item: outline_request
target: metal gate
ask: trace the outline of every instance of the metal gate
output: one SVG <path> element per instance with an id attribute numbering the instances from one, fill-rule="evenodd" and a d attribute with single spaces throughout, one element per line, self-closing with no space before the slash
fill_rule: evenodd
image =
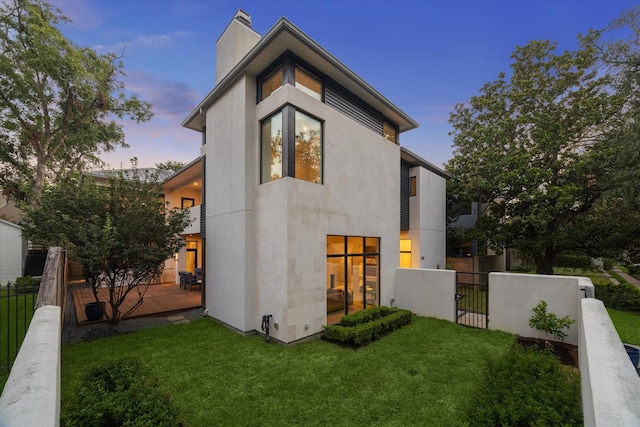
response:
<path id="1" fill-rule="evenodd" d="M 456 272 L 456 292 L 455 296 L 456 304 L 456 323 L 477 328 L 488 328 L 489 316 L 489 307 L 488 302 L 489 292 L 488 273 L 478 273 Z"/>

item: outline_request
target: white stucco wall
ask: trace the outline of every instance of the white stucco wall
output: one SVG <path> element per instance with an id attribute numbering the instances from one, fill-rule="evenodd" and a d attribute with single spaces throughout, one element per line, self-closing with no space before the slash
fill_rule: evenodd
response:
<path id="1" fill-rule="evenodd" d="M 8 281 L 14 282 L 16 278 L 22 276 L 23 260 L 23 241 L 21 235 L 21 228 L 14 224 L 0 219 L 0 286 L 6 286 Z"/>
<path id="2" fill-rule="evenodd" d="M 417 315 L 428 317 L 434 317 L 454 322 L 456 317 L 455 293 L 456 272 L 452 270 L 410 269 L 398 268 L 396 272 L 397 282 L 397 292 L 396 303 L 397 307 L 410 310 Z"/>
<path id="3" fill-rule="evenodd" d="M 254 221 L 254 195 L 256 171 L 255 154 L 257 139 L 254 111 L 255 99 L 255 79 L 251 77 L 242 77 L 206 111 L 206 210 L 207 232 L 206 247 L 207 257 L 206 306 L 211 316 L 241 331 L 250 331 L 254 329 L 254 250 L 255 244 Z"/>
<path id="4" fill-rule="evenodd" d="M 410 198 L 410 229 L 406 234 L 412 241 L 412 267 L 417 268 L 445 268 L 446 260 L 446 179 L 422 167 L 414 167 L 409 170 L 410 176 L 416 176 L 417 195 Z"/>
<path id="5" fill-rule="evenodd" d="M 234 17 L 216 43 L 216 83 L 219 83 L 238 62 L 257 44 L 261 37 L 258 33 L 253 30 L 243 23 L 240 22 Z"/>
<path id="6" fill-rule="evenodd" d="M 0 426 L 58 426 L 60 413 L 60 390 L 61 308 L 56 306 L 43 306 L 35 311 L 28 330 L 6 384 L 0 397 Z"/>
<path id="7" fill-rule="evenodd" d="M 324 180 L 322 185 L 286 178 L 260 185 L 256 184 L 256 299 L 255 323 L 258 331 L 262 315 L 272 314 L 279 328 L 269 331 L 273 337 L 285 342 L 290 342 L 321 332 L 326 320 L 326 235 L 339 235 L 380 237 L 380 304 L 388 305 L 395 296 L 395 271 L 399 261 L 399 213 L 398 202 L 400 171 L 399 147 L 340 113 L 289 85 L 286 85 L 256 106 L 256 133 L 261 120 L 288 103 L 323 120 L 323 169 Z M 257 141 L 254 156 L 255 171 L 259 169 L 259 151 Z"/>
<path id="8" fill-rule="evenodd" d="M 640 380 L 626 352 L 602 301 L 590 298 L 581 300 L 581 309 L 579 349 L 579 361 L 581 376 L 582 402 L 585 426 L 640 426 Z"/>
<path id="9" fill-rule="evenodd" d="M 502 273 L 489 273 L 489 329 L 500 330 L 528 337 L 545 338 L 544 333 L 530 327 L 528 323 L 533 314 L 532 310 L 542 299 L 548 303 L 547 312 L 553 313 L 562 318 L 567 315 L 576 322 L 568 331 L 564 330 L 567 334 L 566 342 L 576 345 L 578 344 L 578 325 L 580 306 L 580 300 L 584 294 L 580 289 L 580 277 L 554 276 Z M 552 340 L 556 338 L 550 337 L 545 337 Z"/>

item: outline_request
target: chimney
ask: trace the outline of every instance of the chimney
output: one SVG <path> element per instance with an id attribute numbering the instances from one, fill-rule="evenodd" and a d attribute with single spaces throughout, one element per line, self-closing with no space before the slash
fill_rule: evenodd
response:
<path id="1" fill-rule="evenodd" d="M 260 40 L 261 36 L 251 28 L 251 18 L 249 14 L 239 9 L 232 20 L 216 43 L 216 84 L 222 80 L 231 70 Z"/>

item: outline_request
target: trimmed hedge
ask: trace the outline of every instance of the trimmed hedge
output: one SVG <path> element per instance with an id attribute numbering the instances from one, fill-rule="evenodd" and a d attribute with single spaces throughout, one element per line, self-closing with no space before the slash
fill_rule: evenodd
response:
<path id="1" fill-rule="evenodd" d="M 324 336 L 327 340 L 343 344 L 359 346 L 367 344 L 379 338 L 389 332 L 397 329 L 411 322 L 411 311 L 407 310 L 402 310 L 386 307 L 374 307 L 374 308 L 363 310 L 352 315 L 344 316 L 341 320 L 341 324 L 337 325 L 325 326 L 325 331 Z M 345 318 L 349 326 L 344 325 Z"/>
<path id="2" fill-rule="evenodd" d="M 370 322 L 389 315 L 390 313 L 399 311 L 395 309 L 383 306 L 374 307 L 359 311 L 353 314 L 342 316 L 340 323 L 341 326 L 354 326 L 365 323 Z"/>
<path id="3" fill-rule="evenodd" d="M 626 283 L 616 284 L 595 285 L 595 297 L 603 302 L 607 308 L 633 312 L 640 312 L 640 290 L 636 286 Z"/>

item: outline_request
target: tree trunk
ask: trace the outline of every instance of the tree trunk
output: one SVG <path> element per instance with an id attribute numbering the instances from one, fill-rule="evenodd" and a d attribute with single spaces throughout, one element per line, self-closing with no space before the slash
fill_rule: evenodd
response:
<path id="1" fill-rule="evenodd" d="M 535 256 L 534 260 L 536 265 L 536 274 L 554 275 L 553 269 L 555 257 L 555 252 L 547 248 L 543 254 Z"/>

